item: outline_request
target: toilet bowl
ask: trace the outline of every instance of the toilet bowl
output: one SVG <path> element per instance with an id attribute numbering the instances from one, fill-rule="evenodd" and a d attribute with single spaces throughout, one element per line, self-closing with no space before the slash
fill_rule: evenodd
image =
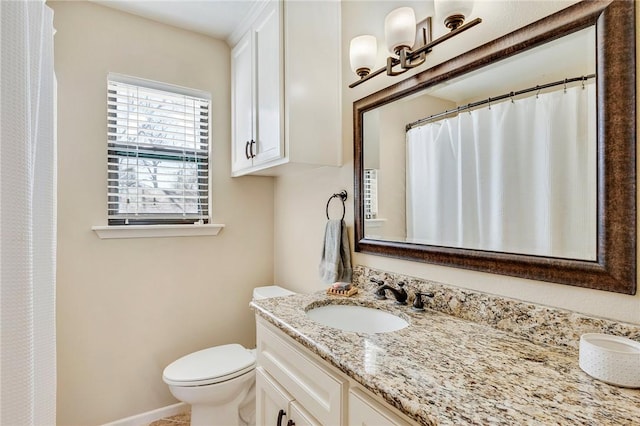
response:
<path id="1" fill-rule="evenodd" d="M 227 344 L 206 349 L 189 354 L 175 361 L 166 367 L 163 373 L 163 379 L 176 399 L 191 405 L 191 425 L 204 426 L 241 426 L 255 424 L 255 369 L 256 359 L 255 350 L 247 349 L 238 344 Z M 258 299 L 290 295 L 294 293 L 278 286 L 267 286 L 254 289 L 253 298 Z"/>

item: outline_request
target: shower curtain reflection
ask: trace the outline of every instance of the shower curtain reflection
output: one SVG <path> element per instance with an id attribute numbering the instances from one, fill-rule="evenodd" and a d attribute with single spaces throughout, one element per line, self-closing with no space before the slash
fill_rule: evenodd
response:
<path id="1" fill-rule="evenodd" d="M 595 85 L 591 83 L 539 95 L 496 104 L 408 130 L 406 135 L 407 147 L 407 241 L 424 244 L 513 253 L 591 260 L 596 259 L 596 142 Z"/>

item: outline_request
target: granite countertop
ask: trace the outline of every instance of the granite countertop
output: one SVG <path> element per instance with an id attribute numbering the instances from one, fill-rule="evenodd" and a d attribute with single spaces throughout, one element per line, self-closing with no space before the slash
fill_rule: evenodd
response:
<path id="1" fill-rule="evenodd" d="M 397 306 L 390 300 L 376 301 L 369 292 L 362 292 L 351 299 L 323 294 L 299 295 L 254 301 L 251 305 L 255 312 L 359 383 L 419 423 L 425 425 L 452 425 L 475 424 L 509 425 L 592 424 L 640 425 L 640 389 L 619 388 L 593 379 L 578 367 L 578 352 L 575 348 L 533 342 L 515 334 L 428 309 L 421 313 L 412 312 L 409 306 Z M 402 330 L 378 334 L 345 332 L 321 325 L 307 318 L 305 312 L 310 308 L 332 303 L 349 304 L 379 308 L 397 314 L 411 324 Z"/>

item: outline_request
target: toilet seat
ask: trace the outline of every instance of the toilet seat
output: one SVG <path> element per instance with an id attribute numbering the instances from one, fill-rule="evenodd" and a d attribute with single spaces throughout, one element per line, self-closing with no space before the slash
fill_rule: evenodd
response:
<path id="1" fill-rule="evenodd" d="M 167 384 L 177 386 L 203 386 L 223 382 L 240 376 L 254 370 L 256 361 L 254 352 L 250 351 L 238 344 L 227 344 L 198 351 L 185 356 L 175 361 L 166 367 L 163 373 L 163 379 Z"/>

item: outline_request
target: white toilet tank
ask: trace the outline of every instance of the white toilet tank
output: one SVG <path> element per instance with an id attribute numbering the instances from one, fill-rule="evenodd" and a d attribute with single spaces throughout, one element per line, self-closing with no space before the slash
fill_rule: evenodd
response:
<path id="1" fill-rule="evenodd" d="M 275 285 L 267 286 L 258 287 L 254 288 L 253 293 L 253 299 L 256 300 L 265 299 L 275 297 L 285 296 L 292 295 L 296 294 L 296 293 Z"/>

